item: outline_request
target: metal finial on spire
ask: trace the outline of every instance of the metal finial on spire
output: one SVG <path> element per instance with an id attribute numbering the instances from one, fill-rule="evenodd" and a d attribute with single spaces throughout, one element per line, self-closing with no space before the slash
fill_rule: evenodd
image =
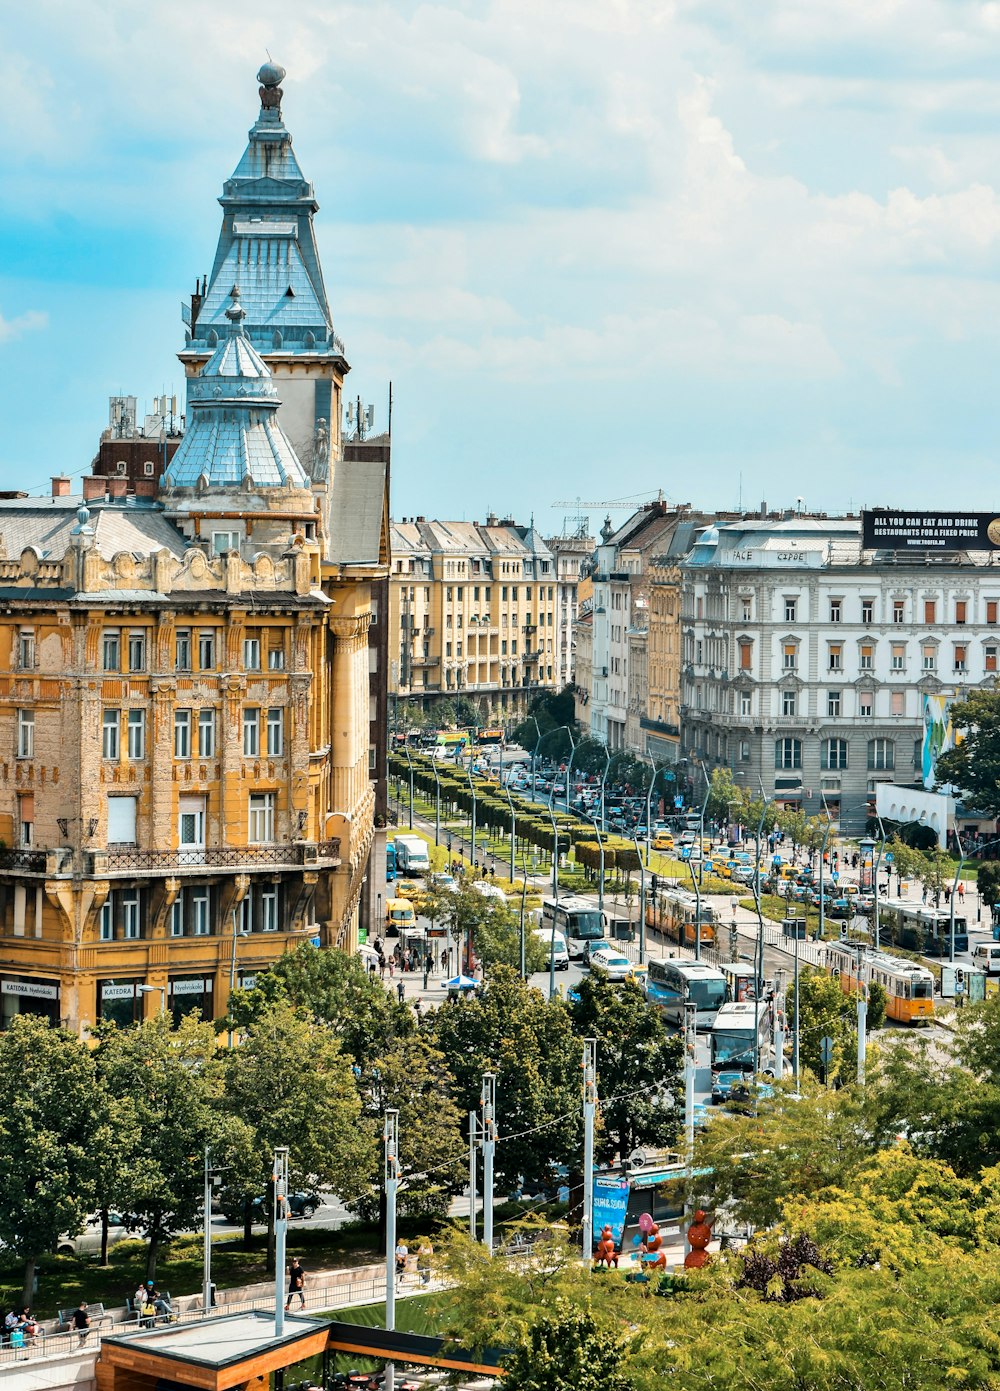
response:
<path id="1" fill-rule="evenodd" d="M 234 327 L 239 327 L 247 317 L 247 312 L 240 302 L 240 291 L 238 286 L 234 285 L 230 295 L 232 302 L 225 312 L 226 317 Z"/>
<path id="2" fill-rule="evenodd" d="M 261 105 L 264 110 L 274 109 L 280 112 L 280 104 L 283 93 L 280 85 L 286 74 L 286 70 L 279 64 L 275 63 L 270 60 L 261 66 L 257 75 Z"/>

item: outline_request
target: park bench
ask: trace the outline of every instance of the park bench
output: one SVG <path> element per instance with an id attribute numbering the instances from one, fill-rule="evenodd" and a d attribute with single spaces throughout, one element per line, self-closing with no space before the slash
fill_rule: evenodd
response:
<path id="1" fill-rule="evenodd" d="M 74 1331 L 78 1332 L 82 1340 L 95 1328 L 111 1325 L 113 1321 L 111 1315 L 106 1312 L 103 1303 L 88 1303 L 88 1313 L 90 1317 L 90 1325 L 89 1329 L 76 1330 L 73 1321 L 73 1316 L 79 1306 L 58 1310 L 58 1333 Z"/>

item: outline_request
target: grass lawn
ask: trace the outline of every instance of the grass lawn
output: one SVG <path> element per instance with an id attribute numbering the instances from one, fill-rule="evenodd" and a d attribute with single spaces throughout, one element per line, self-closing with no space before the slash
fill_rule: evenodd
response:
<path id="1" fill-rule="evenodd" d="M 74 1306 L 81 1298 L 118 1308 L 145 1277 L 146 1247 L 142 1240 L 124 1239 L 109 1249 L 109 1266 L 99 1266 L 99 1253 L 76 1256 L 47 1255 L 40 1260 L 38 1271 L 38 1292 L 32 1304 L 39 1317 L 53 1317 L 59 1308 Z M 334 1268 L 368 1264 L 380 1260 L 376 1228 L 357 1223 L 335 1230 L 292 1225 L 288 1240 L 289 1254 L 298 1254 L 308 1269 Z M 215 1284 L 222 1289 L 257 1283 L 270 1278 L 266 1269 L 266 1235 L 255 1231 L 250 1249 L 244 1250 L 239 1235 L 213 1239 L 212 1271 Z M 199 1233 L 189 1233 L 177 1238 L 160 1252 L 156 1275 L 158 1285 L 176 1295 L 196 1293 L 202 1288 L 202 1239 Z M 0 1265 L 0 1302 L 6 1307 L 20 1301 L 22 1268 L 19 1264 Z"/>

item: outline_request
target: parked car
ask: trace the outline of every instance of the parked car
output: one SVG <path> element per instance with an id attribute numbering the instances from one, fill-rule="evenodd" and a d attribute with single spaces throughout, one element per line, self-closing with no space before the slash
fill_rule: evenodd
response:
<path id="1" fill-rule="evenodd" d="M 744 1079 L 742 1071 L 720 1071 L 713 1080 L 711 1094 L 711 1100 L 713 1104 L 722 1104 L 730 1099 L 733 1089 L 744 1084 Z"/>
<path id="2" fill-rule="evenodd" d="M 611 946 L 598 950 L 591 950 L 588 963 L 591 968 L 598 967 L 607 973 L 609 980 L 618 982 L 625 981 L 632 970 L 632 963 L 628 958 L 620 954 Z"/>
<path id="3" fill-rule="evenodd" d="M 56 1246 L 56 1253 L 66 1255 L 78 1255 L 89 1252 L 99 1251 L 101 1238 L 101 1213 L 97 1212 L 87 1215 L 85 1231 L 73 1236 L 66 1234 L 59 1237 Z M 123 1215 L 116 1211 L 109 1211 L 108 1217 L 109 1233 L 109 1245 L 114 1243 L 129 1235 L 125 1228 Z"/>
<path id="4" fill-rule="evenodd" d="M 311 1217 L 322 1204 L 321 1198 L 314 1192 L 297 1191 L 288 1195 L 289 1216 L 294 1219 L 305 1219 Z M 251 1203 L 251 1219 L 254 1224 L 266 1224 L 270 1199 L 267 1195 L 261 1195 L 254 1198 Z M 223 1213 L 230 1221 L 239 1222 L 243 1219 L 242 1207 L 223 1201 Z"/>

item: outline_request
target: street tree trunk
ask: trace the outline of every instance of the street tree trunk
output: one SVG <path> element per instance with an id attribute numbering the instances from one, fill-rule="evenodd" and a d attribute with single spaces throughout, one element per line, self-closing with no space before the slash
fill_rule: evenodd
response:
<path id="1" fill-rule="evenodd" d="M 107 1266 L 108 1262 L 109 1226 L 109 1209 L 105 1206 L 100 1210 L 101 1226 L 101 1236 L 100 1263 L 102 1267 Z"/>
<path id="2" fill-rule="evenodd" d="M 25 1262 L 21 1303 L 21 1307 L 32 1307 L 34 1300 L 34 1284 L 37 1259 L 37 1255 L 31 1255 Z"/>

